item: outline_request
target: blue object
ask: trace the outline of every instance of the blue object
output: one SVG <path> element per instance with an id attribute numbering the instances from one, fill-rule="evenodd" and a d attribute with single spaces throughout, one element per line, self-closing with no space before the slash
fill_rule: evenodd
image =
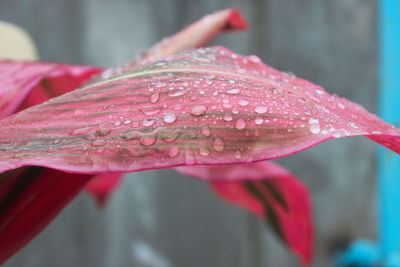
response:
<path id="1" fill-rule="evenodd" d="M 381 0 L 379 8 L 380 24 L 380 85 L 379 108 L 380 116 L 386 121 L 398 126 L 400 119 L 400 0 Z M 380 148 L 378 152 L 379 202 L 379 213 L 380 217 L 379 224 L 380 247 L 384 259 L 400 258 L 393 255 L 399 253 L 400 247 L 400 156 L 384 148 Z M 400 261 L 397 259 L 397 265 L 389 265 L 392 266 L 400 266 Z"/>
<path id="2" fill-rule="evenodd" d="M 380 146 L 378 153 L 378 190 L 379 212 L 379 241 L 377 245 L 367 241 L 355 241 L 346 252 L 337 257 L 336 262 L 338 266 L 374 266 L 395 267 L 400 267 L 400 156 Z M 380 84 L 379 99 L 379 109 L 380 117 L 386 121 L 399 127 L 400 117 L 400 0 L 379 0 L 379 49 L 380 67 L 379 80 Z"/>
<path id="3" fill-rule="evenodd" d="M 341 267 L 348 266 L 375 266 L 380 262 L 381 256 L 379 251 L 379 247 L 375 243 L 365 240 L 358 240 L 351 245 L 346 252 L 338 256 L 336 260 L 336 264 Z"/>

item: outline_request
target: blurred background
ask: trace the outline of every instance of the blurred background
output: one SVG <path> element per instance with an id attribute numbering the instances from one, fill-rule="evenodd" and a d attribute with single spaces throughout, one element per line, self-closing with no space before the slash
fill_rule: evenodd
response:
<path id="1" fill-rule="evenodd" d="M 41 60 L 79 64 L 111 66 L 126 62 L 138 53 L 161 39 L 174 33 L 208 13 L 230 7 L 237 7 L 251 24 L 249 31 L 220 36 L 211 44 L 221 44 L 241 54 L 256 54 L 273 67 L 294 73 L 324 87 L 327 91 L 350 99 L 362 105 L 372 112 L 376 112 L 377 76 L 377 2 L 370 0 L 236 0 L 204 0 L 65 0 L 61 1 L 43 0 L 0 0 L 0 20 L 11 22 L 23 27 L 34 38 Z M 48 228 L 6 263 L 5 267 L 28 266 L 88 266 L 187 267 L 300 266 L 298 260 L 286 250 L 262 221 L 218 199 L 204 182 L 188 178 L 168 169 L 129 174 L 121 187 L 111 198 L 103 210 L 98 209 L 91 197 L 82 193 L 54 220 Z M 333 257 L 353 240 L 360 237 L 376 239 L 376 173 L 375 144 L 362 137 L 329 142 L 279 161 L 303 181 L 312 192 L 316 237 L 314 266 L 333 266 Z"/>

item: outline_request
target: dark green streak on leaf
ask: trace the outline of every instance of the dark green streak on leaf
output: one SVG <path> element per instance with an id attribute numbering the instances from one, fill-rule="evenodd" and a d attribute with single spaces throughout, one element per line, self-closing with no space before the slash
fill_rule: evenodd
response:
<path id="1" fill-rule="evenodd" d="M 40 82 L 40 86 L 42 87 L 44 92 L 50 97 L 48 98 L 53 98 L 57 96 L 57 95 L 52 89 L 52 88 L 46 78 L 42 78 Z"/>
<path id="2" fill-rule="evenodd" d="M 271 206 L 268 202 L 264 197 L 260 191 L 256 188 L 252 182 L 246 181 L 244 185 L 251 195 L 252 195 L 258 199 L 262 204 L 266 212 L 266 217 L 265 219 L 272 229 L 283 242 L 287 242 L 283 234 L 279 217 L 277 215 Z"/>
<path id="3" fill-rule="evenodd" d="M 11 173 L 11 177 L 18 180 L 12 181 L 3 181 L 6 183 L 10 182 L 13 183 L 11 190 L 8 190 L 9 193 L 6 194 L 2 197 L 0 205 L 0 217 L 2 217 L 4 213 L 8 210 L 10 206 L 12 206 L 14 202 L 18 200 L 18 199 L 29 186 L 31 184 L 39 177 L 44 168 L 40 167 L 33 166 L 31 167 L 25 167 L 25 170 L 22 171 L 21 175 L 13 176 Z M 4 190 L 0 184 L 0 191 Z"/>
<path id="4" fill-rule="evenodd" d="M 290 212 L 290 208 L 287 203 L 285 199 L 280 192 L 275 189 L 273 184 L 272 184 L 268 181 L 264 180 L 263 182 L 262 180 L 262 184 L 280 204 L 282 207 L 286 212 Z M 281 178 L 279 179 L 283 179 L 285 178 Z"/>

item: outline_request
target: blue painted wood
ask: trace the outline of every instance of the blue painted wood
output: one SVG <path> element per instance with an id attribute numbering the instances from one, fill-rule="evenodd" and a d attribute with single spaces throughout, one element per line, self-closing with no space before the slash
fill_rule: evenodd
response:
<path id="1" fill-rule="evenodd" d="M 381 0 L 379 8 L 380 22 L 379 28 L 380 32 L 380 44 L 379 48 L 380 62 L 380 72 L 379 111 L 381 117 L 388 122 L 399 126 L 400 118 L 400 0 Z M 384 148 L 380 148 L 378 152 L 378 157 L 379 217 L 379 228 L 380 246 L 383 257 L 387 263 L 397 257 L 393 256 L 398 253 L 400 248 L 400 156 Z"/>
<path id="2" fill-rule="evenodd" d="M 336 259 L 337 266 L 375 266 L 379 264 L 388 267 L 400 267 L 400 156 L 385 148 L 380 147 L 378 151 L 378 190 L 379 212 L 379 242 L 377 245 L 368 241 L 355 241 L 346 252 L 340 255 Z M 400 123 L 400 0 L 379 0 L 379 65 L 379 109 L 380 117 L 386 121 L 399 127 Z"/>

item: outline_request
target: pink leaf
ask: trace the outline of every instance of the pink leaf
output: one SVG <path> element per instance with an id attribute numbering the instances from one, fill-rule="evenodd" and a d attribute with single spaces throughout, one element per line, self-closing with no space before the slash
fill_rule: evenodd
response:
<path id="1" fill-rule="evenodd" d="M 398 130 L 368 112 L 360 106 L 347 100 L 327 94 L 322 88 L 309 82 L 266 66 L 255 56 L 243 57 L 221 47 L 187 51 L 145 64 L 124 74 L 91 84 L 23 111 L 0 121 L 0 172 L 26 165 L 39 165 L 71 172 L 87 173 L 122 172 L 196 164 L 223 164 L 249 162 L 280 157 L 295 153 L 327 140 L 339 137 L 365 135 L 398 153 L 400 152 L 400 139 Z"/>
<path id="2" fill-rule="evenodd" d="M 4 118 L 12 114 L 16 111 L 34 105 L 38 104 L 52 97 L 57 96 L 72 90 L 78 87 L 92 76 L 101 70 L 96 67 L 67 65 L 41 62 L 40 63 L 15 61 L 0 61 L 0 118 Z"/>
<path id="3" fill-rule="evenodd" d="M 148 60 L 153 60 L 178 52 L 189 49 L 202 47 L 212 40 L 215 36 L 224 31 L 243 30 L 249 28 L 247 23 L 241 14 L 237 9 L 227 9 L 205 16 L 205 17 L 169 38 L 165 38 L 165 39 L 148 50 L 139 59 L 139 61 Z"/>
<path id="4" fill-rule="evenodd" d="M 310 196 L 308 191 L 304 185 L 295 177 L 278 165 L 267 161 L 248 164 L 225 165 L 213 166 L 184 166 L 174 168 L 179 172 L 191 176 L 209 181 L 210 185 L 214 190 L 218 194 L 224 199 L 257 215 L 266 219 L 272 228 L 294 253 L 298 255 L 303 264 L 308 264 L 312 261 L 313 239 L 313 228 Z"/>
<path id="5" fill-rule="evenodd" d="M 86 191 L 90 194 L 94 196 L 97 201 L 97 202 L 100 207 L 104 206 L 108 198 L 113 191 L 115 191 L 121 182 L 123 177 L 121 174 L 117 173 L 113 173 L 109 174 L 105 174 L 97 175 L 92 179 L 89 181 L 85 188 Z"/>

